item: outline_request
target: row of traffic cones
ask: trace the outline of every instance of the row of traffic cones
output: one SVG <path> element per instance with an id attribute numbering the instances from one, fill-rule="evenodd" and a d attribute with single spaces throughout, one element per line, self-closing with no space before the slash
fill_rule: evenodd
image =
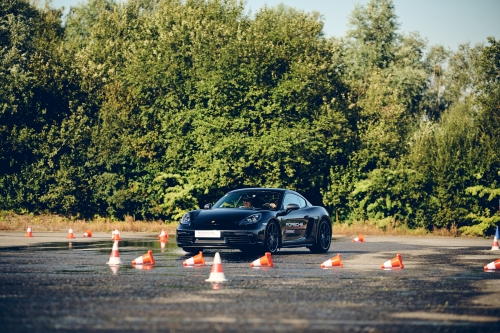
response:
<path id="1" fill-rule="evenodd" d="M 153 250 L 147 250 L 149 251 L 145 254 L 137 258 L 132 261 L 132 265 L 153 265 L 155 264 L 154 257 L 152 251 Z M 113 266 L 122 264 L 119 253 L 119 249 L 118 247 L 119 241 L 115 239 L 114 244 L 111 253 L 109 261 L 106 263 L 109 265 L 113 265 Z"/>
<path id="2" fill-rule="evenodd" d="M 122 263 L 119 256 L 118 244 L 121 239 L 118 229 L 113 232 L 112 240 L 114 240 L 114 243 L 110 257 L 110 259 L 107 264 L 112 265 L 118 265 Z M 148 252 L 140 257 L 139 257 L 132 261 L 132 265 L 154 265 L 155 263 L 153 254 L 152 250 L 148 250 Z M 163 228 L 161 233 L 158 237 L 162 243 L 167 243 L 168 235 Z"/>
<path id="3" fill-rule="evenodd" d="M 121 240 L 123 239 L 120 237 L 120 233 L 117 227 L 112 233 L 111 241 L 112 240 Z M 68 236 L 65 238 L 70 239 L 75 239 L 74 231 L 73 230 L 71 226 L 68 231 Z M 28 226 L 27 231 L 25 237 L 34 237 L 33 235 L 31 226 Z M 85 232 L 82 237 L 92 237 L 92 230 L 85 230 Z M 162 232 L 166 235 L 166 239 L 168 239 L 168 234 L 165 234 L 164 228 Z"/>
<path id="4" fill-rule="evenodd" d="M 497 225 L 496 230 L 494 237 L 493 244 L 491 250 L 500 250 L 499 244 L 498 242 L 500 238 L 499 229 Z M 364 235 L 362 234 L 358 234 L 358 237 L 355 238 L 351 241 L 354 242 L 365 242 Z"/>
<path id="5" fill-rule="evenodd" d="M 74 239 L 76 238 L 74 234 L 73 230 L 70 226 L 68 233 L 68 236 L 66 238 L 70 239 Z M 85 234 L 84 232 L 83 237 L 92 237 L 92 231 L 90 230 L 85 230 Z"/>
<path id="6" fill-rule="evenodd" d="M 260 267 L 273 267 L 274 265 L 271 254 L 270 252 L 266 252 L 264 256 L 251 262 L 249 266 L 257 268 Z M 198 254 L 184 261 L 183 264 L 184 267 L 205 266 L 205 262 L 204 258 L 203 253 L 201 250 Z"/>
<path id="7" fill-rule="evenodd" d="M 107 263 L 110 267 L 114 274 L 117 274 L 118 268 L 122 263 L 120 258 L 118 246 L 121 239 L 118 229 L 116 229 L 113 233 L 112 239 L 114 242 L 109 261 Z M 137 258 L 132 261 L 132 267 L 136 269 L 146 270 L 150 270 L 155 266 L 155 262 L 152 250 L 148 250 L 147 253 Z M 167 235 L 164 229 L 163 229 L 161 234 L 158 237 L 161 243 L 162 249 L 165 247 L 166 242 L 168 238 L 168 233 Z"/>
<path id="8" fill-rule="evenodd" d="M 401 254 L 397 254 L 394 258 L 383 263 L 381 266 L 382 269 L 403 268 L 405 268 L 404 267 Z M 321 268 L 340 267 L 344 267 L 341 258 L 340 254 L 336 254 L 338 255 L 327 260 L 321 264 Z"/>

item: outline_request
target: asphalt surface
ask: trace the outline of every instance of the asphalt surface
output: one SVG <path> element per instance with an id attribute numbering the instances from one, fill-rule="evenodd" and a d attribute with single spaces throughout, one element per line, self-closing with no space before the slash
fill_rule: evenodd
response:
<path id="1" fill-rule="evenodd" d="M 0 331 L 5 332 L 402 332 L 407 331 L 430 332 L 500 332 L 500 272 L 485 272 L 482 267 L 500 257 L 500 251 L 491 251 L 492 239 L 365 236 L 366 243 L 352 243 L 352 237 L 335 237 L 328 254 L 312 254 L 306 249 L 287 249 L 273 255 L 274 267 L 263 269 L 250 268 L 250 263 L 261 256 L 243 254 L 238 251 L 219 251 L 224 276 L 229 281 L 217 284 L 207 283 L 216 251 L 204 251 L 207 266 L 196 268 L 183 267 L 182 262 L 192 256 L 177 248 L 173 237 L 162 250 L 155 234 L 122 234 L 123 241 L 119 241 L 119 253 L 122 264 L 118 267 L 107 266 L 113 244 L 109 235 L 98 235 L 92 239 L 78 238 L 70 243 L 63 234 L 37 234 L 31 240 L 18 233 L 0 233 Z M 135 269 L 130 262 L 146 253 L 152 249 L 156 263 L 152 269 Z M 399 254 L 403 257 L 404 269 L 384 270 L 379 266 Z M 340 253 L 344 267 L 321 269 L 321 263 Z"/>

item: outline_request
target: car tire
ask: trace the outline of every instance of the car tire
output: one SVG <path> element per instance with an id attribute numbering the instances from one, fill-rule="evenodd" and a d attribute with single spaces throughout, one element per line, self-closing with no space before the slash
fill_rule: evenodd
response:
<path id="1" fill-rule="evenodd" d="M 265 233 L 264 245 L 264 252 L 269 252 L 273 254 L 277 252 L 279 252 L 278 251 L 280 247 L 280 228 L 278 223 L 274 222 L 269 222 L 267 225 Z"/>
<path id="2" fill-rule="evenodd" d="M 326 253 L 329 249 L 331 244 L 332 232 L 331 223 L 325 219 L 324 219 L 319 222 L 317 233 L 316 242 L 317 243 L 308 249 L 313 253 Z"/>

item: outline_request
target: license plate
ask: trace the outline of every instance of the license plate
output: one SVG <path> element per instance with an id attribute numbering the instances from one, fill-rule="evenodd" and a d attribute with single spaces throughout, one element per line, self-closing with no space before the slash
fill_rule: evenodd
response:
<path id="1" fill-rule="evenodd" d="M 196 231 L 195 232 L 195 237 L 200 238 L 219 238 L 221 237 L 221 233 L 220 231 L 212 230 L 198 230 Z"/>

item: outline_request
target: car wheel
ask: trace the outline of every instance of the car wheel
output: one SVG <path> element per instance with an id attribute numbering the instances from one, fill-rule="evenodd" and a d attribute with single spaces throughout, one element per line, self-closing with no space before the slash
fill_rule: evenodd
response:
<path id="1" fill-rule="evenodd" d="M 331 224 L 326 220 L 321 220 L 318 229 L 316 244 L 309 248 L 311 252 L 316 253 L 325 253 L 329 250 L 331 243 L 332 233 L 331 228 Z"/>
<path id="2" fill-rule="evenodd" d="M 278 251 L 280 244 L 280 230 L 279 225 L 275 222 L 270 222 L 267 226 L 265 234 L 264 247 L 264 251 L 266 252 L 275 253 Z"/>

